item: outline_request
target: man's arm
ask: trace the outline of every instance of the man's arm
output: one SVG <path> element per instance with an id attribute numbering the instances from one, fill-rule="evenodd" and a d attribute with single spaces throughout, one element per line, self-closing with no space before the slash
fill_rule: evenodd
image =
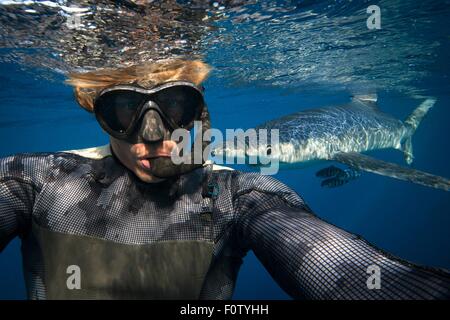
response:
<path id="1" fill-rule="evenodd" d="M 41 187 L 49 164 L 49 158 L 44 154 L 17 154 L 17 155 L 6 157 L 0 159 L 0 253 L 12 239 L 18 235 L 22 236 L 26 235 L 30 226 L 31 218 L 31 214 L 33 207 L 36 194 Z"/>
<path id="2" fill-rule="evenodd" d="M 316 217 L 297 194 L 278 181 L 272 178 L 265 178 L 270 188 L 264 187 L 265 181 L 257 187 L 243 191 L 235 197 L 234 205 L 237 213 L 235 226 L 238 241 L 247 249 L 251 249 L 281 287 L 294 298 L 321 299 L 450 299 L 450 274 L 444 270 L 421 267 L 395 257 L 371 245 L 360 237 L 340 229 Z M 275 191 L 279 186 L 280 192 Z"/>

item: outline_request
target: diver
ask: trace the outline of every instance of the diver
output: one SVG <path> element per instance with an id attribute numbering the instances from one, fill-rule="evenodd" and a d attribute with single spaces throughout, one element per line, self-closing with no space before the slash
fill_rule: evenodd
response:
<path id="1" fill-rule="evenodd" d="M 445 270 L 419 266 L 400 259 L 373 246 L 359 236 L 340 229 L 320 219 L 297 193 L 273 177 L 227 169 L 208 162 L 198 165 L 174 164 L 169 156 L 176 144 L 169 136 L 176 128 L 191 129 L 194 121 L 200 120 L 205 129 L 210 127 L 209 115 L 201 84 L 209 74 L 209 66 L 198 60 L 165 60 L 136 66 L 69 74 L 68 83 L 73 86 L 77 102 L 85 109 L 94 114 L 100 126 L 110 136 L 109 145 L 102 147 L 59 152 L 23 153 L 1 158 L 0 163 L 0 251 L 16 236 L 21 237 L 24 274 L 29 299 L 230 299 L 243 258 L 251 249 L 281 288 L 294 299 L 450 299 L 450 274 Z M 381 281 L 373 283 L 367 270 L 378 268 Z"/>

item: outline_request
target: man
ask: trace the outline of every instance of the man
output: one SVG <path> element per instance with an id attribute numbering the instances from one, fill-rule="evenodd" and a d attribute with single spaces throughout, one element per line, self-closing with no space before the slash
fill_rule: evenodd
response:
<path id="1" fill-rule="evenodd" d="M 324 299 L 450 299 L 450 276 L 446 271 L 421 267 L 394 257 L 372 246 L 362 239 L 323 221 L 310 210 L 301 197 L 288 187 L 272 177 L 230 170 L 212 165 L 174 164 L 169 157 L 176 143 L 170 140 L 170 134 L 177 128 L 191 129 L 195 120 L 201 120 L 205 128 L 209 128 L 209 116 L 200 85 L 209 72 L 209 67 L 200 61 L 171 60 L 120 69 L 71 74 L 68 82 L 74 86 L 76 99 L 83 108 L 94 113 L 100 125 L 110 135 L 110 146 L 67 152 L 17 154 L 0 160 L 0 249 L 16 236 L 21 237 L 27 290 L 29 299 L 73 299 L 82 298 L 117 299 L 231 299 L 239 268 L 247 251 L 252 250 L 281 287 L 294 298 Z"/>

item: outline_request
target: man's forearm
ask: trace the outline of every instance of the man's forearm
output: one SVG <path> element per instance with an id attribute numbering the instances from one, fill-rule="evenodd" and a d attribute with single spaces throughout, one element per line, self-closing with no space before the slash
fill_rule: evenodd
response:
<path id="1" fill-rule="evenodd" d="M 239 218 L 237 227 L 240 237 L 255 254 L 282 288 L 294 298 L 321 299 L 450 299 L 450 275 L 445 271 L 437 269 L 421 267 L 395 257 L 371 245 L 360 237 L 342 230 L 318 218 L 306 208 L 293 207 L 269 194 L 257 194 L 259 205 Z M 250 193 L 246 197 L 256 197 Z"/>

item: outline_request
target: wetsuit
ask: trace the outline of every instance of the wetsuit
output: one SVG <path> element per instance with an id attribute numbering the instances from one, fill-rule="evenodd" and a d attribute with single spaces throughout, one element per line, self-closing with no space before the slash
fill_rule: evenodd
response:
<path id="1" fill-rule="evenodd" d="M 155 184 L 147 184 L 141 181 L 111 154 L 95 158 L 69 153 L 60 152 L 19 154 L 0 159 L 0 251 L 16 236 L 21 237 L 24 269 L 28 297 L 32 299 L 75 298 L 226 299 L 232 298 L 235 281 L 244 256 L 251 249 L 279 285 L 294 298 L 323 299 L 429 299 L 450 297 L 450 274 L 439 269 L 421 267 L 396 258 L 374 247 L 358 236 L 342 230 L 320 219 L 310 210 L 301 197 L 288 187 L 272 177 L 230 170 L 214 170 L 213 165 L 207 165 L 173 180 Z M 367 268 L 373 264 L 380 268 L 381 288 L 369 289 Z M 66 282 L 71 273 L 68 267 L 76 265 L 81 272 L 81 288 L 70 289 Z"/>

